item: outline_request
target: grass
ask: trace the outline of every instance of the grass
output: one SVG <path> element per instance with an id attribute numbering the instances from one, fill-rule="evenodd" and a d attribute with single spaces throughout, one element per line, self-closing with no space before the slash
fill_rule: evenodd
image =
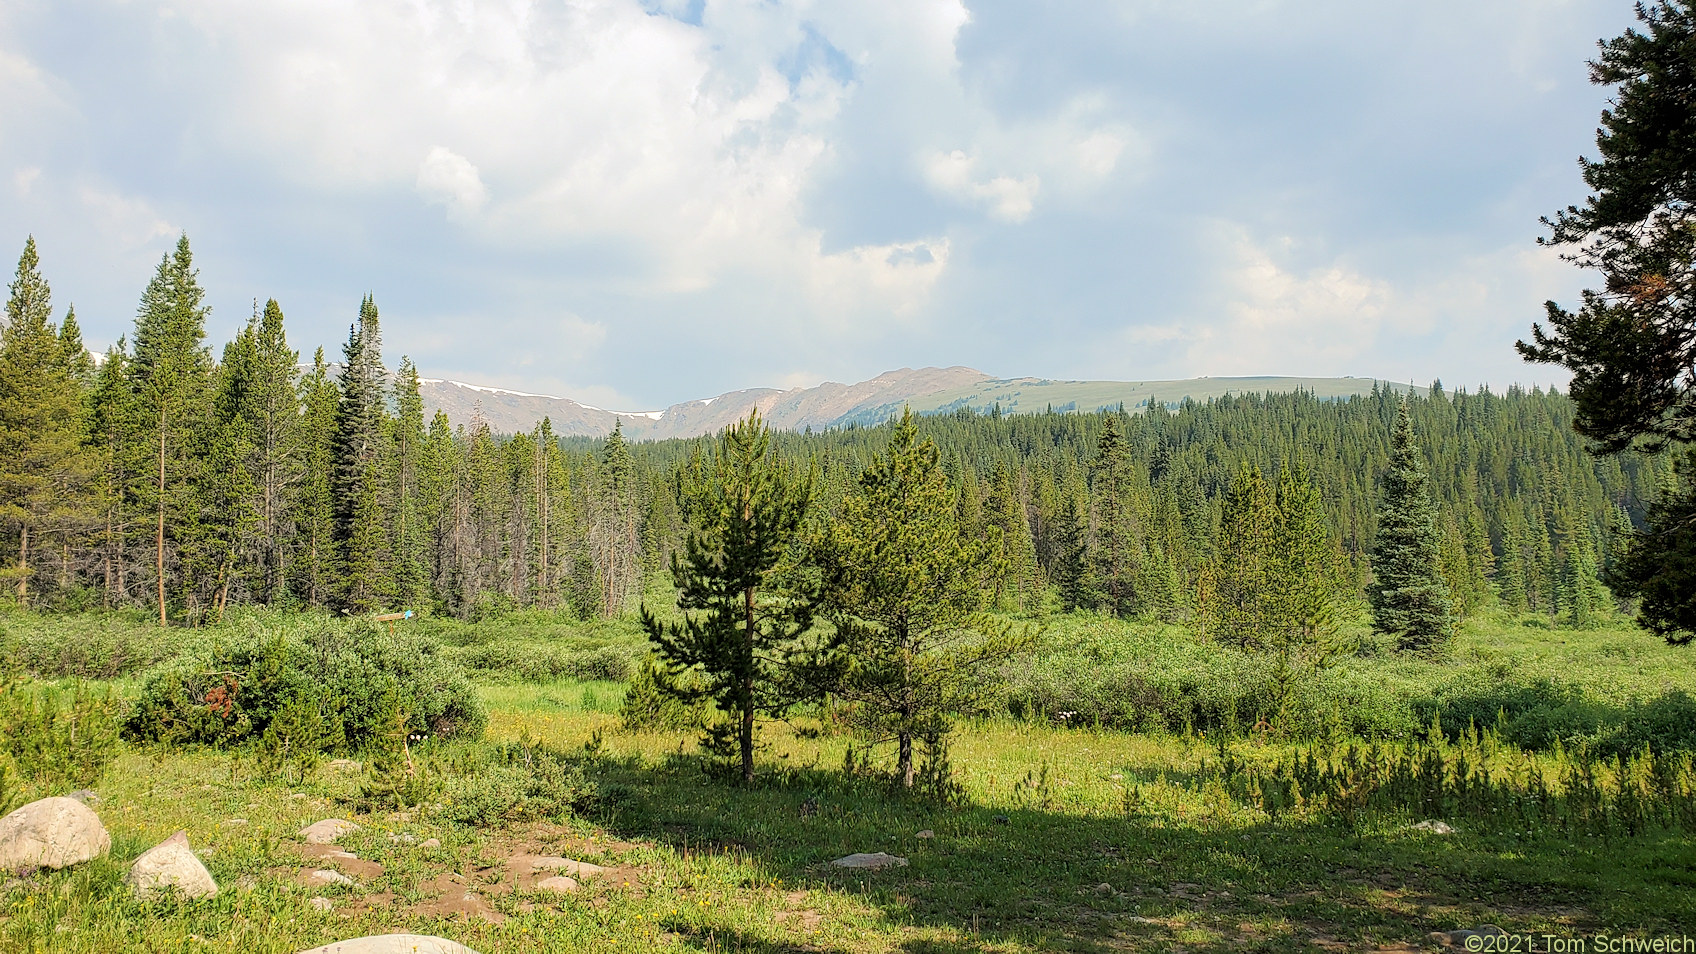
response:
<path id="1" fill-rule="evenodd" d="M 292 788 L 256 775 L 251 758 L 210 751 L 127 749 L 100 779 L 98 811 L 114 837 L 109 858 L 0 886 L 0 951 L 225 950 L 286 953 L 343 938 L 402 930 L 453 937 L 484 953 L 557 950 L 895 952 L 1420 950 L 1430 932 L 1493 923 L 1520 934 L 1656 936 L 1696 923 L 1696 837 L 1677 831 L 1606 837 L 1457 820 L 1452 836 L 1412 829 L 1420 818 L 1384 810 L 1349 828 L 1318 810 L 1270 816 L 1213 781 L 1220 740 L 1182 731 L 1139 734 L 995 716 L 962 723 L 951 751 L 964 802 L 952 808 L 892 794 L 879 779 L 841 772 L 849 740 L 808 717 L 764 729 L 760 783 L 746 790 L 709 778 L 689 736 L 620 730 L 618 682 L 481 683 L 491 741 L 527 739 L 578 757 L 608 795 L 589 816 L 500 828 L 457 827 L 425 814 L 353 812 L 362 775 L 326 769 Z M 1670 690 L 1696 690 L 1696 658 L 1627 629 L 1567 632 L 1498 618 L 1470 625 L 1446 657 L 1432 663 L 1361 657 L 1345 666 L 1409 699 L 1456 680 L 1556 674 L 1615 706 Z M 121 881 L 129 861 L 176 830 L 185 828 L 224 891 L 212 901 L 136 902 Z M 303 858 L 293 833 L 323 817 L 349 817 L 365 827 L 342 844 L 382 872 L 357 874 L 354 887 L 309 887 L 301 872 L 331 863 Z M 532 890 L 523 859 L 548 853 L 610 866 L 614 874 L 562 899 Z M 1062 619 L 1049 627 L 1059 645 L 1144 638 L 1104 620 Z M 909 866 L 873 873 L 831 868 L 831 858 L 878 850 L 909 858 Z M 1294 750 L 1278 740 L 1235 738 L 1226 749 L 1240 759 L 1267 763 Z M 570 644 L 575 630 L 508 627 L 498 638 Z M 99 624 L 72 617 L 64 632 L 79 635 Z M 336 905 L 327 915 L 310 906 L 316 895 Z M 28 619 L 47 634 L 55 621 Z"/>

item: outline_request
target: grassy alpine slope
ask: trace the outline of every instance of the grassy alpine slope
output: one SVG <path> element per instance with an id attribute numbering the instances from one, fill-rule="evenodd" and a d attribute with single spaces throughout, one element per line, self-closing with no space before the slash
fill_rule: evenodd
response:
<path id="1" fill-rule="evenodd" d="M 1136 733 L 1092 725 L 1042 692 L 1085 660 L 1204 700 L 1209 676 L 1229 668 L 1176 633 L 1082 616 L 1053 620 L 1045 649 L 997 699 L 1026 698 L 1023 719 L 992 712 L 962 725 L 952 744 L 956 802 L 894 797 L 878 778 L 842 770 L 851 741 L 824 712 L 767 727 L 759 785 L 746 791 L 707 776 L 689 733 L 623 730 L 620 682 L 505 673 L 477 689 L 490 714 L 487 741 L 418 745 L 418 763 L 446 781 L 423 809 L 399 812 L 367 804 L 374 759 L 355 772 L 321 766 L 304 780 L 265 771 L 250 751 L 126 746 L 93 786 L 114 844 L 110 857 L 71 870 L 10 880 L 0 890 L 0 951 L 214 950 L 289 952 L 340 938 L 397 930 L 438 933 L 488 953 L 545 950 L 963 951 L 968 950 L 1425 950 L 1429 932 L 1491 923 L 1529 934 L 1659 934 L 1696 922 L 1696 819 L 1687 817 L 1696 783 L 1686 765 L 1663 815 L 1620 801 L 1612 762 L 1600 762 L 1597 802 L 1503 800 L 1453 780 L 1461 758 L 1493 768 L 1496 785 L 1521 786 L 1535 771 L 1557 793 L 1579 775 L 1567 744 L 1527 750 L 1489 738 L 1437 743 L 1451 781 L 1428 812 L 1355 795 L 1346 773 L 1284 805 L 1271 795 L 1276 769 L 1312 754 L 1341 763 L 1368 741 L 1333 724 L 1331 741 L 1284 741 L 1244 726 L 1176 726 Z M 1562 682 L 1543 701 L 1566 715 L 1570 738 L 1606 738 L 1610 721 L 1696 684 L 1696 660 L 1625 627 L 1574 632 L 1500 619 L 1471 622 L 1446 658 L 1430 663 L 1361 656 L 1338 670 L 1385 709 L 1442 702 L 1444 686 Z M 574 811 L 503 821 L 462 771 L 488 775 L 494 749 L 517 763 L 552 751 L 580 773 Z M 568 659 L 632 647 L 636 633 L 605 624 L 586 630 L 533 618 L 477 627 L 430 623 L 449 650 L 504 644 Z M 12 658 L 69 660 L 27 651 L 45 641 L 83 643 L 99 659 L 148 657 L 149 631 L 115 617 L 7 616 L 0 619 Z M 211 901 L 136 902 L 121 881 L 128 861 L 181 827 L 224 889 Z M 610 868 L 569 896 L 537 891 L 535 857 L 564 856 Z M 306 823 L 347 816 L 364 827 L 340 844 L 357 859 L 323 859 L 294 838 Z M 831 858 L 877 850 L 909 858 L 908 867 L 860 873 L 829 867 Z M 215 642 L 237 627 L 288 627 L 287 618 L 252 617 L 198 634 Z M 353 885 L 310 886 L 304 872 L 329 866 L 351 876 Z M 1410 742 L 1386 731 L 1378 757 L 1394 761 Z M 1457 829 L 1446 836 L 1411 827 L 1436 817 Z M 135 679 L 105 683 L 132 694 Z"/>

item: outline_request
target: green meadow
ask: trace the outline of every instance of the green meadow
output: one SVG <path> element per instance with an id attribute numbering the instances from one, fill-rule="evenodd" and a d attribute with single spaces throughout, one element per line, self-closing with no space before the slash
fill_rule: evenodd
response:
<path id="1" fill-rule="evenodd" d="M 1475 618 L 1441 658 L 1409 661 L 1366 645 L 1310 686 L 1311 730 L 1292 734 L 1233 713 L 1230 678 L 1252 682 L 1252 669 L 1176 629 L 1080 615 L 1049 618 L 1037 650 L 999 674 L 979 712 L 962 714 L 950 745 L 948 787 L 903 795 L 881 774 L 888 752 L 866 752 L 828 705 L 763 725 L 756 784 L 732 785 L 697 749 L 695 732 L 626 728 L 619 671 L 643 648 L 635 626 L 520 617 L 476 625 L 425 620 L 415 632 L 469 669 L 489 722 L 481 741 L 417 741 L 410 753 L 432 787 L 417 804 L 374 806 L 367 794 L 377 761 L 277 770 L 255 748 L 119 743 L 91 788 L 114 844 L 108 857 L 66 870 L 8 878 L 0 888 L 0 949 L 22 951 L 294 951 L 342 938 L 395 931 L 440 934 L 486 953 L 583 949 L 645 951 L 1427 950 L 1440 946 L 1433 934 L 1491 923 L 1516 934 L 1660 936 L 1696 921 L 1696 781 L 1684 743 L 1696 658 L 1623 624 L 1581 631 L 1550 627 L 1543 618 Z M 0 615 L 6 656 L 29 671 L 8 689 L 11 699 L 89 689 L 122 708 L 139 695 L 143 673 L 183 652 L 244 635 L 313 624 L 309 618 L 247 614 L 185 635 L 121 615 L 36 616 Z M 222 887 L 210 900 L 136 900 L 122 880 L 129 861 L 181 828 Z M 477 787 L 476 777 L 547 756 L 570 768 L 570 806 L 527 812 Z M 607 868 L 569 895 L 539 890 L 535 858 L 566 857 Z M 303 825 L 338 816 L 362 826 L 338 845 L 355 858 L 327 858 L 295 837 Z M 14 770 L 1 797 L 13 805 L 70 788 Z M 836 869 L 829 862 L 856 852 L 887 852 L 908 864 L 879 870 Z M 1107 684 L 1137 688 L 1137 701 L 1068 709 L 1069 690 L 1104 698 Z M 313 883 L 311 870 L 338 870 L 351 884 Z M 1492 722 L 1443 723 L 1494 706 Z"/>

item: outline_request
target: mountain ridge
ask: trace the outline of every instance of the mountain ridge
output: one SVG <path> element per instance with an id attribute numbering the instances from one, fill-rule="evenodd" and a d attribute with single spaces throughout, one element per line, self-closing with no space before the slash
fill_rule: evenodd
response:
<path id="1" fill-rule="evenodd" d="M 547 416 L 556 435 L 603 437 L 617 424 L 628 439 L 655 440 L 713 434 L 758 409 L 771 427 L 782 430 L 877 424 L 910 405 L 917 413 L 937 413 L 963 408 L 986 410 L 999 405 L 1004 413 L 1035 413 L 1046 409 L 1088 411 L 1114 407 L 1174 406 L 1186 399 L 1202 401 L 1231 394 L 1307 391 L 1322 399 L 1336 399 L 1369 393 L 1375 385 L 1400 391 L 1425 392 L 1425 388 L 1375 378 L 1266 376 L 1212 377 L 1134 381 L 1080 381 L 1030 377 L 996 378 L 966 366 L 895 369 L 857 383 L 826 382 L 803 389 L 748 388 L 675 404 L 659 411 L 612 411 L 562 397 L 433 378 L 419 379 L 427 413 L 443 410 L 454 424 L 471 427 L 480 419 L 498 433 L 528 432 Z"/>

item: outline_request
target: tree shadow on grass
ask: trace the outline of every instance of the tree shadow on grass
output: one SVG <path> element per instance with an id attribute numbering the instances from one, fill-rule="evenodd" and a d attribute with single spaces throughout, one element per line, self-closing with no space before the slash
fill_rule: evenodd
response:
<path id="1" fill-rule="evenodd" d="M 1653 834 L 1611 843 L 1596 840 L 1475 834 L 1437 835 L 1409 830 L 1405 821 L 1372 823 L 1359 833 L 1319 824 L 1281 823 L 1234 827 L 1172 817 L 1083 815 L 1036 807 L 1013 811 L 980 805 L 946 808 L 896 793 L 880 781 L 812 767 L 770 769 L 751 789 L 712 780 L 695 757 L 675 756 L 656 766 L 604 763 L 605 778 L 628 785 L 632 796 L 609 807 L 601 821 L 620 838 L 653 840 L 684 854 L 732 852 L 746 856 L 766 880 L 845 894 L 874 910 L 910 954 L 956 954 L 1009 943 L 1083 951 L 1164 950 L 1181 943 L 1187 950 L 1375 950 L 1381 945 L 1423 945 L 1429 933 L 1494 922 L 1513 932 L 1573 934 L 1602 927 L 1645 931 L 1696 922 L 1696 903 L 1677 876 L 1696 869 L 1696 846 L 1687 835 Z M 833 858 L 878 850 L 909 859 L 909 866 L 870 871 L 834 868 Z M 751 950 L 822 950 L 744 938 Z"/>

